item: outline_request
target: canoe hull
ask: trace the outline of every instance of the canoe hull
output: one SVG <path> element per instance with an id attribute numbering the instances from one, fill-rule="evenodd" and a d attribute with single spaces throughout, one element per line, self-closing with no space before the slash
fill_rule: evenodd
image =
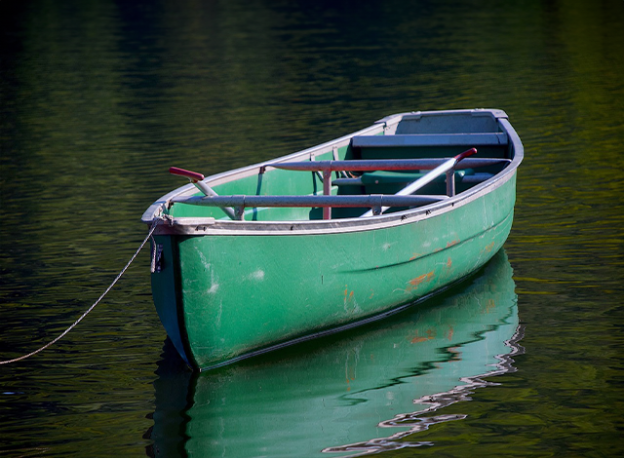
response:
<path id="1" fill-rule="evenodd" d="M 515 174 L 496 189 L 457 208 L 426 219 L 398 225 L 354 232 L 310 235 L 228 235 L 202 236 L 170 235 L 156 237 L 156 243 L 163 246 L 163 270 L 152 275 L 152 288 L 158 313 L 175 346 L 191 366 L 203 369 L 214 367 L 278 347 L 365 322 L 427 297 L 479 269 L 502 247 L 511 229 L 515 196 Z"/>

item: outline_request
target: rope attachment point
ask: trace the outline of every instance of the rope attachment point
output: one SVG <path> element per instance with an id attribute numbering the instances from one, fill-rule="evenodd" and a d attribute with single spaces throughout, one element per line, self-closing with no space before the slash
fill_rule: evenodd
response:
<path id="1" fill-rule="evenodd" d="M 9 360 L 0 361 L 0 365 L 8 364 L 20 361 L 26 359 L 39 353 L 55 343 L 65 336 L 68 333 L 90 313 L 101 301 L 108 293 L 123 275 L 152 236 L 157 226 L 160 219 L 159 217 L 155 217 L 145 238 L 142 242 L 137 250 L 126 265 L 100 297 L 95 302 L 89 309 L 61 334 L 51 341 L 31 353 Z"/>

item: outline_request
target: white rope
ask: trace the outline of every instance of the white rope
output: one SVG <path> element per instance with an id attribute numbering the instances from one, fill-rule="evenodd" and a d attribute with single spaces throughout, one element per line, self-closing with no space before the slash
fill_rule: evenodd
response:
<path id="1" fill-rule="evenodd" d="M 61 334 L 53 340 L 36 350 L 28 354 L 9 360 L 0 361 L 0 365 L 9 364 L 23 360 L 37 354 L 55 343 L 62 338 L 87 316 L 101 301 L 123 275 L 138 255 L 144 246 L 151 237 L 157 225 L 157 219 L 155 219 L 150 229 L 148 234 L 130 260 L 110 285 L 88 310 Z"/>

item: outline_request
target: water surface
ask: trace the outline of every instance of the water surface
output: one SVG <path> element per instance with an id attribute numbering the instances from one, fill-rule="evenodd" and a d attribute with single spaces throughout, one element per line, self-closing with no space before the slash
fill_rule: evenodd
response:
<path id="1" fill-rule="evenodd" d="M 204 448 L 222 456 L 277 456 L 297 449 L 301 456 L 344 454 L 346 445 L 359 444 L 352 453 L 362 453 L 368 440 L 391 445 L 369 449 L 377 456 L 620 456 L 622 427 L 623 226 L 624 56 L 624 4 L 620 1 L 479 2 L 467 1 L 362 2 L 208 1 L 32 1 L 0 4 L 0 360 L 19 356 L 54 338 L 90 306 L 123 267 L 146 233 L 138 218 L 149 204 L 181 182 L 165 173 L 170 165 L 212 173 L 293 152 L 359 129 L 388 114 L 414 110 L 487 107 L 505 109 L 525 144 L 526 158 L 519 172 L 515 223 L 505 248 L 507 283 L 518 298 L 500 302 L 521 325 L 523 352 L 492 364 L 484 352 L 473 352 L 486 382 L 456 402 L 440 405 L 430 416 L 454 421 L 433 421 L 418 429 L 418 402 L 423 396 L 451 392 L 470 372 L 435 382 L 441 389 L 426 391 L 427 380 L 455 363 L 446 345 L 431 346 L 431 354 L 388 357 L 385 365 L 370 366 L 353 412 L 339 422 L 332 411 L 314 407 L 319 398 L 333 400 L 336 410 L 346 409 L 345 380 L 323 363 L 323 354 L 341 363 L 342 375 L 360 341 L 371 352 L 383 352 L 385 326 L 362 329 L 195 378 L 173 361 L 150 297 L 147 253 L 142 253 L 115 289 L 89 317 L 57 345 L 23 363 L 0 367 L 0 452 L 8 456 L 141 456 L 158 454 L 158 446 L 173 447 L 172 455 L 200 456 Z M 394 319 L 388 329 L 419 325 L 418 316 L 438 313 L 471 296 L 470 281 L 424 309 Z M 462 323 L 478 339 L 455 342 L 464 356 L 474 343 L 491 341 L 481 327 Z M 259 377 L 282 388 L 273 401 L 261 396 Z M 381 406 L 380 399 L 395 388 L 410 385 L 393 406 Z M 213 411 L 204 406 L 220 393 L 236 408 Z M 257 403 L 271 420 L 257 430 L 245 420 L 250 412 L 265 419 Z M 403 429 L 382 427 L 402 415 L 414 421 Z M 515 352 L 500 335 L 495 341 L 502 356 Z M 492 334 L 507 324 L 502 315 L 487 323 Z M 171 392 L 169 407 L 161 404 L 163 387 Z M 493 277 L 484 271 L 473 281 L 487 283 Z M 312 385 L 308 371 L 317 363 L 329 372 L 315 370 Z M 330 430 L 332 440 L 323 441 L 318 428 Z M 273 446 L 260 451 L 261 438 Z"/>

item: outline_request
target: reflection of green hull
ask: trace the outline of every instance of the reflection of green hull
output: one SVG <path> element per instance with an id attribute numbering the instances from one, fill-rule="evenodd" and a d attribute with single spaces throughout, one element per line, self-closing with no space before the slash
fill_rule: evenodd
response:
<path id="1" fill-rule="evenodd" d="M 518 327 L 517 307 L 511 268 L 502 250 L 484 270 L 467 284 L 446 295 L 430 301 L 430 307 L 423 307 L 342 335 L 287 349 L 229 367 L 195 376 L 180 370 L 168 372 L 162 362 L 156 383 L 156 408 L 152 438 L 158 456 L 219 456 L 238 457 L 269 456 L 273 457 L 320 456 L 322 450 L 347 453 L 346 444 L 352 450 L 383 450 L 397 446 L 393 440 L 429 424 L 458 418 L 435 416 L 431 411 L 462 399 L 462 387 L 475 383 L 476 377 L 506 370 L 501 360 L 513 350 L 507 343 L 514 336 Z M 417 416 L 426 410 L 427 419 Z M 383 426 L 399 426 L 389 430 Z"/>
<path id="2" fill-rule="evenodd" d="M 504 115 L 497 111 L 468 111 L 452 114 L 428 114 L 392 117 L 357 134 L 389 134 L 389 127 L 412 134 L 449 138 L 450 145 L 387 149 L 374 149 L 374 153 L 356 150 L 349 136 L 313 149 L 316 160 L 329 159 L 335 154 L 346 160 L 371 154 L 376 158 L 446 157 L 475 145 L 453 143 L 450 133 L 467 132 L 467 136 L 484 131 L 503 144 L 485 146 L 479 150 L 484 157 L 514 159 L 506 168 L 489 168 L 491 179 L 475 185 L 458 185 L 458 195 L 443 202 L 369 218 L 354 218 L 353 209 L 335 208 L 332 220 L 319 220 L 317 210 L 270 208 L 249 210 L 245 221 L 219 220 L 221 210 L 213 207 L 198 207 L 178 203 L 165 210 L 165 217 L 156 234 L 154 250 L 159 252 L 162 260 L 152 278 L 154 301 L 161 320 L 177 350 L 190 365 L 201 369 L 220 365 L 296 342 L 375 319 L 429 295 L 475 271 L 502 247 L 511 229 L 515 196 L 516 168 L 522 158 L 522 145 Z M 253 166 L 207 179 L 219 194 L 314 194 L 322 185 L 315 174 Z M 383 189 L 371 188 L 357 193 L 396 192 L 402 185 L 385 184 Z M 146 212 L 145 221 L 152 221 L 160 207 L 156 205 Z M 310 159 L 310 150 L 291 156 L 288 160 Z M 352 187 L 331 189 L 334 194 L 354 193 Z M 428 194 L 440 193 L 435 182 L 426 189 Z M 162 200 L 193 192 L 185 188 Z M 424 123 L 428 115 L 445 122 Z"/>

